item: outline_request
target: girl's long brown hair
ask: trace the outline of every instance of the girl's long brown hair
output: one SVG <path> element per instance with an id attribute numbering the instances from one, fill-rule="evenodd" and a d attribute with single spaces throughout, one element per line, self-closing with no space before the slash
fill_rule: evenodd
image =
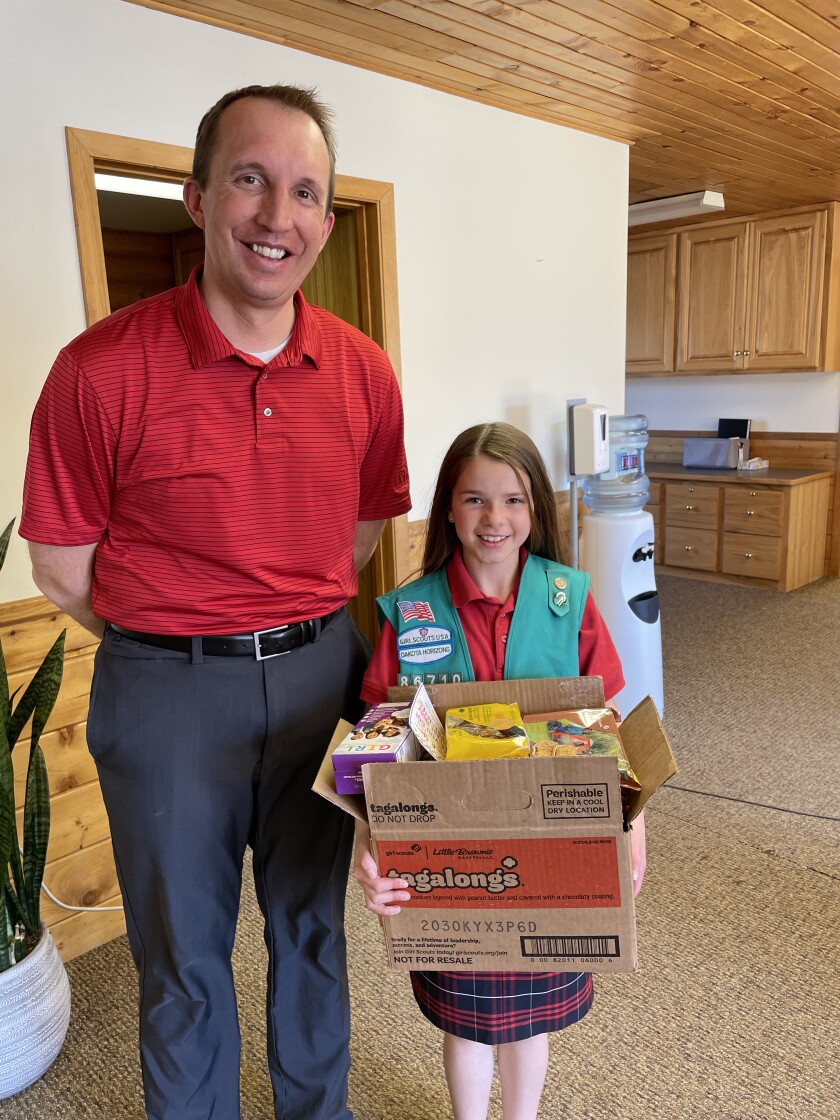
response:
<path id="1" fill-rule="evenodd" d="M 537 448 L 528 435 L 508 423 L 494 422 L 473 426 L 456 437 L 446 454 L 440 469 L 428 520 L 422 566 L 423 575 L 447 566 L 457 547 L 458 541 L 454 525 L 448 519 L 455 487 L 466 464 L 482 455 L 505 463 L 513 469 L 523 486 L 525 477 L 530 481 L 531 491 L 529 506 L 531 530 L 524 546 L 531 552 L 550 560 L 562 562 L 562 549 L 554 493 L 545 464 Z"/>

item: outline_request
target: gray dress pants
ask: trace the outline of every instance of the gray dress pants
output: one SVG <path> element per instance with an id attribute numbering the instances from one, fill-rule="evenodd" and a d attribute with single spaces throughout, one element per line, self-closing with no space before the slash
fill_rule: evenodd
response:
<path id="1" fill-rule="evenodd" d="M 345 610 L 313 642 L 287 654 L 261 661 L 245 656 L 202 656 L 195 641 L 193 655 L 167 651 L 136 642 L 108 628 L 97 655 L 87 731 L 108 812 L 131 949 L 139 975 L 141 1053 L 147 1113 L 150 1120 L 239 1120 L 240 1039 L 230 960 L 239 906 L 245 845 L 252 846 L 255 881 L 268 946 L 268 1060 L 277 1120 L 352 1120 L 347 1105 L 349 1017 L 343 915 L 352 833 L 352 820 L 310 790 L 337 719 L 359 717 L 358 695 L 369 648 Z"/>

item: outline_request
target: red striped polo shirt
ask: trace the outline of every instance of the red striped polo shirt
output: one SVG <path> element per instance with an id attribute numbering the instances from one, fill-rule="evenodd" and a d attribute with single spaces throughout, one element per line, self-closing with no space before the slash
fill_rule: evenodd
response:
<path id="1" fill-rule="evenodd" d="M 518 583 L 504 603 L 484 595 L 476 585 L 466 568 L 459 548 L 446 569 L 454 606 L 458 612 L 472 663 L 475 681 L 503 680 L 506 642 L 516 602 Z M 620 659 L 610 635 L 591 594 L 587 594 L 579 635 L 579 670 L 581 675 L 602 676 L 605 697 L 611 700 L 625 685 Z M 387 688 L 396 683 L 399 669 L 395 630 L 386 619 L 363 681 L 362 698 L 370 704 L 386 700 Z M 520 552 L 520 563 L 524 564 L 527 553 L 523 548 Z"/>
<path id="2" fill-rule="evenodd" d="M 103 619 L 134 629 L 173 634 L 219 634 L 252 630 L 322 615 L 344 604 L 358 590 L 351 549 L 357 522 L 385 519 L 410 509 L 400 393 L 387 355 L 361 332 L 296 294 L 297 319 L 289 345 L 268 364 L 235 349 L 216 326 L 200 297 L 195 271 L 187 284 L 126 308 L 91 327 L 61 351 L 48 377 L 33 416 L 20 534 L 33 541 L 63 546 L 97 543 L 92 608 Z"/>

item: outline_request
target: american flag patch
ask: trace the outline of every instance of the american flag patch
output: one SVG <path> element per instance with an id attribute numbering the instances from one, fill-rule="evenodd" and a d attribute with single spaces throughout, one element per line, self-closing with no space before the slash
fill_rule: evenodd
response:
<path id="1" fill-rule="evenodd" d="M 413 619 L 433 622 L 435 619 L 430 604 L 427 602 L 398 601 L 397 605 L 405 622 Z"/>

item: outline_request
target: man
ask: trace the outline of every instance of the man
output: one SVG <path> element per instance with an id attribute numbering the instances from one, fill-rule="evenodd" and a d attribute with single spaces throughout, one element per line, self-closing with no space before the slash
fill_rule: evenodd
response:
<path id="1" fill-rule="evenodd" d="M 298 289 L 325 244 L 333 224 L 334 142 L 327 112 L 309 90 L 254 86 L 225 95 L 202 121 L 183 200 L 205 235 L 205 261 L 186 285 L 123 310 L 89 329 L 60 353 L 34 413 L 20 534 L 29 539 L 35 582 L 47 596 L 102 639 L 96 660 L 87 730 L 109 816 L 132 953 L 139 971 L 141 1052 L 147 1113 L 152 1120 L 238 1120 L 239 1035 L 230 963 L 245 847 L 250 844 L 268 951 L 268 1057 L 278 1119 L 346 1120 L 349 1016 L 342 921 L 351 832 L 346 818 L 309 790 L 337 718 L 354 715 L 368 650 L 344 608 L 388 518 L 409 508 L 400 401 L 393 370 L 381 350 L 353 328 L 305 301 Z"/>

